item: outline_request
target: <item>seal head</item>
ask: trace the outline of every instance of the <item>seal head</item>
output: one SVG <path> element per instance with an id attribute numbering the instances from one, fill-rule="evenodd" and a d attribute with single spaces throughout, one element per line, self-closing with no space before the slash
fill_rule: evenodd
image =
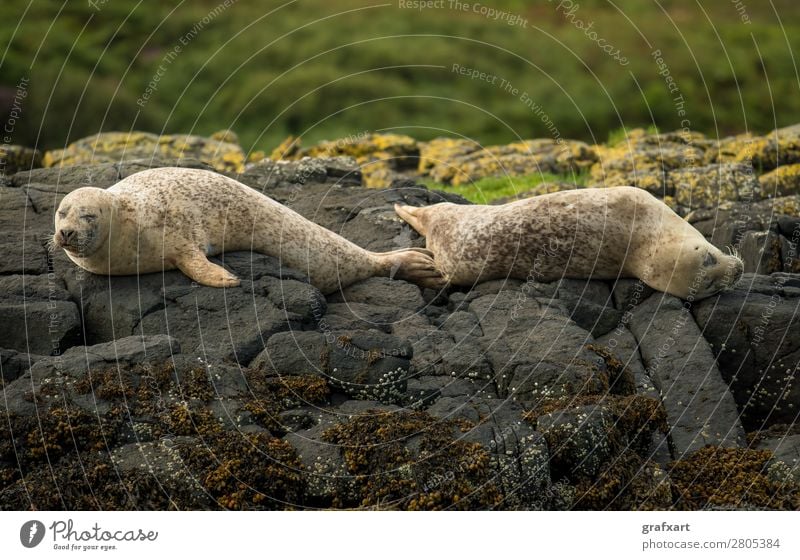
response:
<path id="1" fill-rule="evenodd" d="M 63 249 L 68 253 L 75 256 L 87 257 L 93 254 L 105 243 L 109 236 L 114 205 L 114 197 L 103 189 L 91 187 L 83 187 L 73 191 L 64 197 L 55 215 L 55 230 L 52 241 L 53 245 Z"/>

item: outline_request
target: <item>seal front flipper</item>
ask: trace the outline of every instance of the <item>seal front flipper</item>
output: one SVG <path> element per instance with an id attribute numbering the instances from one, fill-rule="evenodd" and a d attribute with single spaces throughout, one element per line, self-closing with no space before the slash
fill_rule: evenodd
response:
<path id="1" fill-rule="evenodd" d="M 184 254 L 176 260 L 175 265 L 178 269 L 191 279 L 196 282 L 203 285 L 213 287 L 234 287 L 240 285 L 240 280 L 234 275 L 221 266 L 210 262 L 202 252 L 198 251 L 197 252 Z"/>

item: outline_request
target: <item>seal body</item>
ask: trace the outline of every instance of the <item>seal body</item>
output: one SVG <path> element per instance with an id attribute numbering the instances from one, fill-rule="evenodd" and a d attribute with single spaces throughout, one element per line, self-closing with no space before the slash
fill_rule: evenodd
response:
<path id="1" fill-rule="evenodd" d="M 436 263 L 448 283 L 461 286 L 469 286 L 482 281 L 509 277 L 547 283 L 562 278 L 596 279 L 639 278 L 653 288 L 685 299 L 706 297 L 731 285 L 742 275 L 743 263 L 737 256 L 725 254 L 711 244 L 696 230 L 661 201 L 645 191 L 634 187 L 582 189 L 553 193 L 496 206 L 443 203 L 421 208 L 395 205 L 396 212 L 426 239 L 426 246 L 433 252 Z"/>
<path id="2" fill-rule="evenodd" d="M 62 200 L 55 217 L 54 245 L 64 248 L 69 258 L 79 266 L 95 274 L 122 275 L 146 273 L 178 268 L 197 283 L 217 287 L 237 286 L 240 280 L 224 268 L 206 258 L 228 251 L 250 250 L 280 258 L 283 265 L 304 273 L 324 294 L 372 276 L 390 276 L 437 288 L 442 282 L 429 252 L 423 249 L 407 249 L 386 253 L 371 252 L 316 224 L 257 191 L 230 178 L 209 171 L 181 168 L 157 168 L 136 173 L 107 189 L 84 187 L 71 192 Z"/>

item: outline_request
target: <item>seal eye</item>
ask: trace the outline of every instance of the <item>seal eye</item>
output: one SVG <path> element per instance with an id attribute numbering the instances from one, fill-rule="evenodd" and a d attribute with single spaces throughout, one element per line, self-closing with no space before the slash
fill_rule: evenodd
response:
<path id="1" fill-rule="evenodd" d="M 717 260 L 711 253 L 707 253 L 707 254 L 703 263 L 703 266 L 713 266 L 717 264 Z"/>
<path id="2" fill-rule="evenodd" d="M 90 214 L 82 214 L 81 216 L 80 214 L 80 219 L 90 223 L 94 222 L 96 219 L 96 215 Z"/>

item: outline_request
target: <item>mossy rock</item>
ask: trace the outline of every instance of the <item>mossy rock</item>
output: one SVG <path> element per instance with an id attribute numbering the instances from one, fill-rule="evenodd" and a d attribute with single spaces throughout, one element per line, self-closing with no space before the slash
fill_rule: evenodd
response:
<path id="1" fill-rule="evenodd" d="M 679 169 L 669 172 L 667 179 L 667 192 L 673 193 L 678 205 L 690 210 L 700 208 L 713 207 L 724 201 L 731 201 L 752 200 L 758 193 L 758 181 L 750 165 L 729 163 Z"/>
<path id="2" fill-rule="evenodd" d="M 102 133 L 79 140 L 60 150 L 49 151 L 44 154 L 43 163 L 45 167 L 59 167 L 99 163 L 117 163 L 125 160 L 142 159 L 171 159 L 192 158 L 206 162 L 220 172 L 243 172 L 246 157 L 242 149 L 238 144 L 192 135 L 159 135 L 142 132 L 109 132 Z"/>
<path id="3" fill-rule="evenodd" d="M 387 188 L 393 180 L 401 177 L 403 173 L 416 169 L 419 157 L 419 147 L 416 140 L 408 136 L 395 134 L 382 134 L 374 133 L 321 142 L 308 148 L 302 148 L 300 138 L 290 136 L 271 152 L 270 159 L 277 160 L 284 159 L 293 160 L 305 157 L 328 158 L 343 156 L 352 156 L 361 167 L 365 186 L 375 188 Z"/>
<path id="4" fill-rule="evenodd" d="M 739 162 L 745 162 L 762 171 L 768 171 L 783 165 L 800 163 L 800 136 L 779 135 L 771 134 L 766 136 L 753 139 L 740 149 L 734 159 Z"/>
<path id="5" fill-rule="evenodd" d="M 40 151 L 35 149 L 24 146 L 4 144 L 0 146 L 0 175 L 12 175 L 18 172 L 42 167 L 42 155 Z"/>
<path id="6" fill-rule="evenodd" d="M 235 132 L 229 129 L 222 129 L 211 134 L 209 138 L 217 141 L 226 143 L 239 145 L 240 143 L 238 136 Z"/>
<path id="7" fill-rule="evenodd" d="M 703 149 L 690 144 L 665 140 L 653 144 L 648 136 L 627 142 L 623 142 L 611 147 L 596 147 L 599 161 L 593 165 L 590 171 L 591 182 L 599 186 L 611 187 L 618 186 L 636 186 L 659 196 L 674 195 L 667 182 L 667 173 L 672 170 L 690 166 L 695 166 L 703 162 Z"/>
<path id="8" fill-rule="evenodd" d="M 630 450 L 625 450 L 607 464 L 595 479 L 583 479 L 576 485 L 573 509 L 601 511 L 610 510 L 664 510 L 671 508 L 672 498 L 670 481 L 665 471 L 657 464 L 651 461 L 643 461 L 639 455 Z"/>
<path id="9" fill-rule="evenodd" d="M 424 174 L 429 174 L 431 170 L 439 166 L 449 166 L 453 162 L 458 160 L 482 148 L 476 141 L 459 138 L 442 137 L 434 139 L 428 142 L 421 142 L 419 145 L 420 153 L 418 167 L 418 172 Z"/>
<path id="10" fill-rule="evenodd" d="M 797 485 L 777 480 L 769 473 L 773 455 L 770 451 L 739 448 L 726 448 L 707 446 L 680 460 L 672 463 L 668 467 L 673 486 L 673 496 L 676 508 L 689 510 L 708 509 L 761 509 L 800 510 L 800 489 Z"/>
<path id="11" fill-rule="evenodd" d="M 99 368 L 70 378 L 68 382 L 59 377 L 43 379 L 34 395 L 25 396 L 34 403 L 36 414 L 6 413 L 7 422 L 0 426 L 0 503 L 9 508 L 70 509 L 289 509 L 303 505 L 305 477 L 293 447 L 275 436 L 288 430 L 280 423 L 280 413 L 286 409 L 326 403 L 329 391 L 326 381 L 318 376 L 265 377 L 262 371 L 244 370 L 244 380 L 237 385 L 214 377 L 213 369 L 179 359 L 177 367 L 173 361 L 124 367 Z M 142 445 L 141 450 L 130 448 L 134 444 Z M 85 479 L 75 475 L 85 470 Z"/>
<path id="12" fill-rule="evenodd" d="M 597 159 L 594 149 L 586 143 L 571 140 L 557 141 L 550 139 L 534 139 L 504 145 L 481 147 L 472 142 L 464 140 L 438 139 L 427 144 L 421 152 L 421 158 L 418 170 L 427 174 L 436 182 L 457 186 L 474 182 L 489 177 L 514 177 L 546 173 L 566 174 L 573 173 L 580 173 L 589 168 Z"/>
<path id="13" fill-rule="evenodd" d="M 301 139 L 293 135 L 291 135 L 286 138 L 276 147 L 272 151 L 269 156 L 269 159 L 276 161 L 296 159 L 301 147 Z"/>
<path id="14" fill-rule="evenodd" d="M 544 400 L 526 414 L 525 418 L 543 432 L 551 452 L 552 476 L 562 483 L 567 481 L 576 488 L 574 509 L 664 509 L 671 504 L 667 477 L 655 464 L 647 460 L 654 434 L 667 432 L 666 414 L 659 400 L 640 395 L 619 396 L 605 394 Z"/>
<path id="15" fill-rule="evenodd" d="M 740 152 L 756 138 L 752 133 L 745 133 L 737 135 L 723 138 L 713 141 L 707 148 L 704 155 L 704 164 L 721 163 L 738 163 L 737 156 Z"/>
<path id="16" fill-rule="evenodd" d="M 361 500 L 359 504 L 334 504 L 343 507 L 355 507 L 375 509 L 430 510 L 455 509 L 467 510 L 492 508 L 499 505 L 503 499 L 494 481 L 489 450 L 478 443 L 469 443 L 460 438 L 474 426 L 466 420 L 439 420 L 423 412 L 389 412 L 373 410 L 328 429 L 324 434 L 324 439 L 340 446 L 349 472 L 354 478 Z"/>
<path id="17" fill-rule="evenodd" d="M 773 198 L 786 196 L 800 194 L 800 164 L 791 164 L 789 165 L 783 165 L 759 177 L 760 193 L 760 198 Z"/>

